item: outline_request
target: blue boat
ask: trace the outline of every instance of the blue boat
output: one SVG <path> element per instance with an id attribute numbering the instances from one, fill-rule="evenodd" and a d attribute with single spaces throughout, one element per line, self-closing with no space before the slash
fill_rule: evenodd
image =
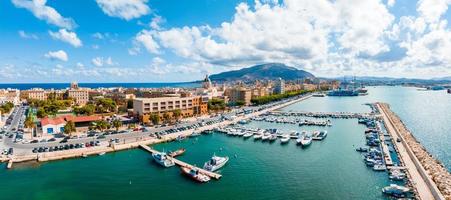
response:
<path id="1" fill-rule="evenodd" d="M 359 96 L 359 92 L 357 90 L 343 89 L 339 89 L 335 90 L 328 92 L 328 96 Z"/>

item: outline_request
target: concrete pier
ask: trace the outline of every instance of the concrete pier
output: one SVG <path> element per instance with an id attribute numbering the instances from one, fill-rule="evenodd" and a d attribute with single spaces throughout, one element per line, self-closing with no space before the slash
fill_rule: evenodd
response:
<path id="1" fill-rule="evenodd" d="M 424 165 L 430 165 L 434 163 L 440 163 L 436 160 L 428 160 L 422 163 L 417 157 L 419 153 L 422 156 L 429 155 L 413 137 L 413 136 L 402 123 L 400 119 L 390 110 L 387 104 L 380 103 L 376 103 L 376 107 L 380 112 L 385 125 L 390 136 L 393 140 L 398 152 L 399 157 L 403 162 L 411 179 L 414 188 L 418 194 L 418 198 L 424 200 L 430 200 L 434 199 L 439 200 L 451 199 L 451 192 L 450 188 L 451 181 L 451 177 L 449 173 L 446 169 L 441 170 L 437 169 L 436 170 L 441 172 L 440 179 L 436 178 L 434 180 L 432 175 L 425 169 Z M 442 191 L 438 189 L 437 185 L 442 186 Z M 420 148 L 425 152 L 417 152 Z M 416 149 L 416 154 L 412 149 Z M 399 140 L 402 142 L 395 142 Z"/>
<path id="2" fill-rule="evenodd" d="M 374 115 L 370 113 L 364 113 L 344 112 L 314 112 L 302 111 L 296 112 L 288 111 L 290 112 L 278 111 L 273 111 L 270 113 L 274 115 L 287 116 L 300 116 L 307 117 L 326 118 L 347 118 L 345 119 L 352 118 L 367 118 L 374 117 Z"/>
<path id="3" fill-rule="evenodd" d="M 171 159 L 175 162 L 174 163 L 182 167 L 186 167 L 193 168 L 199 171 L 199 173 L 205 174 L 206 175 L 212 178 L 219 179 L 223 176 L 222 175 L 217 173 L 211 172 L 197 167 L 182 161 L 175 158 L 170 157 L 169 159 Z M 141 148 L 151 153 L 161 153 L 156 150 L 153 149 L 146 145 L 140 145 Z"/>

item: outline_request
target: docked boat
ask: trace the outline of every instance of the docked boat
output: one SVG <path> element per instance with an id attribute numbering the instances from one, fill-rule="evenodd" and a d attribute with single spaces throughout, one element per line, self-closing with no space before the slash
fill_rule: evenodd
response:
<path id="1" fill-rule="evenodd" d="M 256 134 L 253 136 L 254 140 L 258 140 L 262 138 L 263 135 L 261 134 L 257 134 L 259 133 Z"/>
<path id="2" fill-rule="evenodd" d="M 155 162 L 159 164 L 164 167 L 170 167 L 175 165 L 174 161 L 168 157 L 169 156 L 165 153 L 164 152 L 160 153 L 152 153 L 152 156 Z"/>
<path id="3" fill-rule="evenodd" d="M 281 139 L 281 144 L 284 144 L 289 142 L 290 138 L 290 136 L 288 135 L 283 135 Z"/>
<path id="4" fill-rule="evenodd" d="M 106 152 L 102 152 L 97 155 L 100 155 L 101 156 L 106 154 Z"/>
<path id="5" fill-rule="evenodd" d="M 277 141 L 277 135 L 275 134 L 271 134 L 269 140 L 271 142 L 275 141 L 276 139 Z"/>
<path id="6" fill-rule="evenodd" d="M 327 138 L 327 131 L 316 131 L 313 135 L 312 139 L 315 140 L 323 140 L 326 136 Z"/>
<path id="7" fill-rule="evenodd" d="M 191 137 L 196 137 L 201 135 L 202 134 L 198 132 L 194 132 L 190 135 L 188 136 Z"/>
<path id="8" fill-rule="evenodd" d="M 168 155 L 172 157 L 175 157 L 183 154 L 186 150 L 185 148 L 180 148 L 182 149 L 179 149 L 173 152 L 169 152 L 169 154 Z"/>
<path id="9" fill-rule="evenodd" d="M 410 190 L 409 188 L 395 184 L 390 184 L 390 185 L 383 188 L 382 187 L 382 192 L 385 194 L 390 195 L 396 197 L 405 197 Z"/>
<path id="10" fill-rule="evenodd" d="M 214 155 L 213 155 L 211 159 L 209 161 L 205 163 L 203 168 L 206 170 L 211 171 L 215 171 L 221 168 L 228 162 L 229 158 L 230 157 L 221 157 Z"/>
<path id="11" fill-rule="evenodd" d="M 393 170 L 394 169 L 390 170 L 390 173 L 389 178 L 392 180 L 397 181 L 401 181 L 405 179 L 406 178 L 406 174 L 404 173 L 400 170 L 397 169 Z"/>
<path id="12" fill-rule="evenodd" d="M 383 164 L 376 164 L 373 166 L 373 170 L 376 171 L 385 171 L 387 169 L 385 165 Z"/>
<path id="13" fill-rule="evenodd" d="M 268 140 L 271 136 L 271 134 L 267 133 L 266 133 L 261 137 L 262 141 L 264 141 Z"/>
<path id="14" fill-rule="evenodd" d="M 303 136 L 300 142 L 301 145 L 303 146 L 307 146 L 311 144 L 312 142 L 312 136 L 309 134 L 307 134 Z"/>
<path id="15" fill-rule="evenodd" d="M 360 152 L 368 152 L 368 148 L 366 147 L 360 147 L 355 149 L 357 150 L 355 151 Z"/>
<path id="16" fill-rule="evenodd" d="M 316 93 L 311 96 L 315 97 L 323 97 L 327 96 L 323 93 Z"/>
<path id="17" fill-rule="evenodd" d="M 252 132 L 248 132 L 244 134 L 243 137 L 244 138 L 248 138 L 254 135 L 253 134 Z"/>
<path id="18" fill-rule="evenodd" d="M 181 167 L 181 172 L 187 176 L 198 182 L 203 183 L 210 181 L 210 177 L 209 177 L 206 175 L 199 172 L 199 170 L 192 168 L 185 167 Z"/>

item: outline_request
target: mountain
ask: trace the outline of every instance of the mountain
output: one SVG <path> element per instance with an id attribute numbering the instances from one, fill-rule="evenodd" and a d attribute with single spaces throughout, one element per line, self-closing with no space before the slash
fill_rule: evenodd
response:
<path id="1" fill-rule="evenodd" d="M 280 78 L 287 80 L 293 80 L 307 78 L 314 78 L 315 76 L 308 72 L 291 67 L 284 64 L 278 63 L 268 63 L 266 64 L 256 65 L 251 67 L 245 68 L 238 70 L 224 72 L 210 76 L 210 80 L 218 82 L 229 81 L 242 81 L 267 80 L 274 80 Z"/>

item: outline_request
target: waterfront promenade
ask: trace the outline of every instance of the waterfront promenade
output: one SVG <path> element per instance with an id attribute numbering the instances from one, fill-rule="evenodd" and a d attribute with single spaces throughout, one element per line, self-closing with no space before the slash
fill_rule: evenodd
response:
<path id="1" fill-rule="evenodd" d="M 421 163 L 413 152 L 411 148 L 418 148 L 412 146 L 416 145 L 420 145 L 419 143 L 413 144 L 405 140 L 410 140 L 414 137 L 407 130 L 401 122 L 399 118 L 390 110 L 387 104 L 377 103 L 376 105 L 381 114 L 381 117 L 383 120 L 388 132 L 393 140 L 396 147 L 398 151 L 398 155 L 403 162 L 410 176 L 410 181 L 412 182 L 413 186 L 417 193 L 419 199 L 426 200 L 433 200 L 431 199 L 443 200 L 446 198 L 447 200 L 451 199 L 451 196 L 447 193 L 446 186 L 441 192 L 438 188 L 436 183 L 432 179 L 429 173 L 425 169 L 423 165 L 426 163 Z M 441 193 L 448 194 L 446 197 Z M 399 140 L 402 142 L 395 142 Z M 402 125 L 403 129 L 400 128 Z M 448 178 L 448 183 L 450 180 Z"/>
<path id="2" fill-rule="evenodd" d="M 32 153 L 26 154 L 9 156 L 0 158 L 2 162 L 9 162 L 8 167 L 11 168 L 13 163 L 31 161 L 37 161 L 42 162 L 65 159 L 74 158 L 111 152 L 134 148 L 137 148 L 141 145 L 149 145 L 176 140 L 177 137 L 182 136 L 188 136 L 195 132 L 201 132 L 207 130 L 211 130 L 217 127 L 221 127 L 236 123 L 241 120 L 246 120 L 253 117 L 258 116 L 264 113 L 276 110 L 304 100 L 310 98 L 310 94 L 305 96 L 300 96 L 297 98 L 290 99 L 283 102 L 279 102 L 279 104 L 272 105 L 263 109 L 245 115 L 239 116 L 231 120 L 227 120 L 209 125 L 200 127 L 196 129 L 192 129 L 164 135 L 159 139 L 153 137 L 149 137 L 148 134 L 156 131 L 152 129 L 138 138 L 134 138 L 128 141 L 124 139 L 122 144 L 114 144 L 110 146 L 105 145 L 97 147 L 74 149 L 57 152 Z"/>

